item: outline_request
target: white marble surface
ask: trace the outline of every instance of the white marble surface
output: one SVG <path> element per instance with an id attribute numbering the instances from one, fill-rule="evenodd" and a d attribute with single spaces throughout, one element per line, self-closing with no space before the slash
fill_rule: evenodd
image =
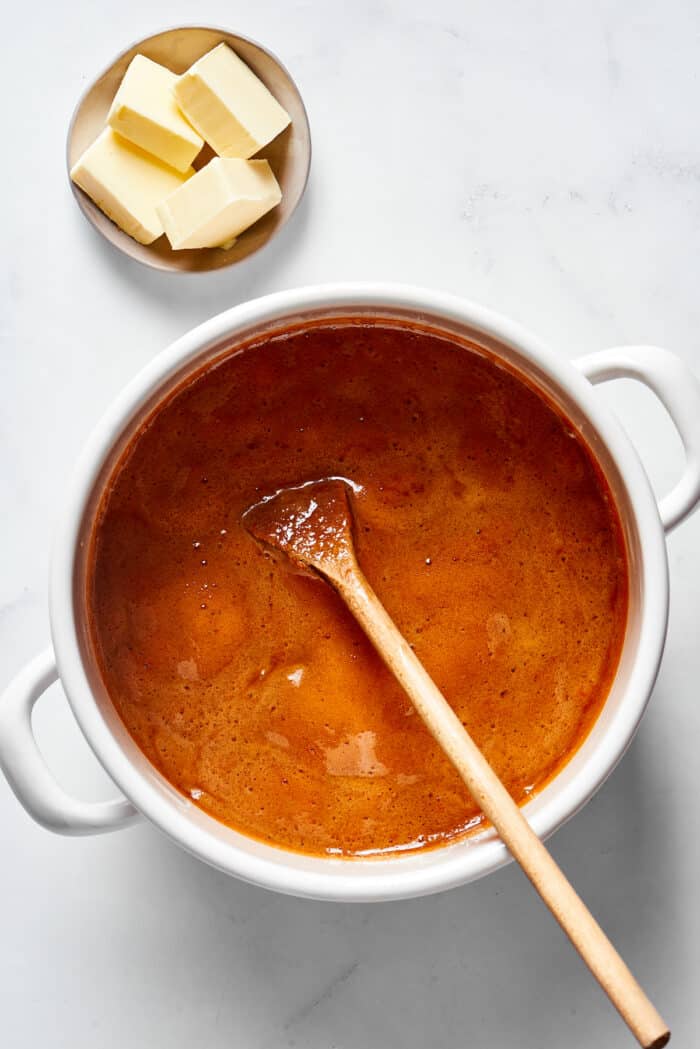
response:
<path id="1" fill-rule="evenodd" d="M 3 68 L 10 87 L 2 117 L 12 145 L 1 175 L 6 194 L 0 295 L 2 540 L 0 583 L 0 677 L 3 683 L 47 641 L 46 582 L 50 536 L 68 473 L 86 434 L 123 383 L 173 337 L 226 306 L 260 293 L 309 282 L 346 278 L 391 278 L 444 288 L 492 305 L 522 321 L 568 357 L 623 341 L 653 341 L 673 349 L 699 369 L 700 135 L 697 116 L 700 8 L 690 0 L 601 3 L 434 0 L 430 3 L 307 0 L 188 3 L 184 0 L 13 4 Z M 328 905 L 283 898 L 234 882 L 194 861 L 147 826 L 87 841 L 56 838 L 32 823 L 0 781 L 0 1044 L 9 1049 L 190 1049 L 282 1049 L 417 1049 L 630 1046 L 632 1041 L 518 871 L 512 868 L 441 897 L 383 905 Z M 153 274 L 119 257 L 88 228 L 71 199 L 64 174 L 63 141 L 72 106 L 86 82 L 130 41 L 164 26 L 195 21 L 219 23 L 265 42 L 292 68 L 307 100 L 315 148 L 311 185 L 301 210 L 276 243 L 243 268 L 200 279 Z M 700 1024 L 700 908 L 697 895 L 700 647 L 697 643 L 700 515 L 671 537 L 672 613 L 665 661 L 645 723 L 622 765 L 589 807 L 557 835 L 551 847 L 675 1028 L 677 1046 L 696 1046 Z M 36 711 L 41 744 L 58 777 L 81 796 L 105 797 L 111 792 L 54 687 Z M 680 468 L 678 440 L 651 395 L 622 383 L 604 391 L 637 441 L 658 488 L 668 488 Z"/>

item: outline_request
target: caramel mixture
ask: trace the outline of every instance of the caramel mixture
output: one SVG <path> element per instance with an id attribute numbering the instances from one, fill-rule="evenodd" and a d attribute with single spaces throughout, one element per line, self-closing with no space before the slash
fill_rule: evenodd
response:
<path id="1" fill-rule="evenodd" d="M 95 524 L 88 593 L 91 636 L 108 692 L 135 742 L 170 782 L 212 816 L 255 838 L 307 853 L 352 856 L 418 849 L 447 842 L 479 824 L 480 814 L 468 792 L 336 594 L 324 583 L 272 563 L 241 522 L 244 511 L 269 493 L 319 477 L 341 476 L 352 480 L 357 558 L 379 597 L 514 797 L 522 803 L 563 765 L 586 737 L 605 700 L 618 663 L 627 616 L 627 565 L 619 522 L 604 481 L 583 442 L 540 395 L 484 356 L 436 334 L 383 321 L 359 324 L 347 321 L 288 331 L 238 350 L 189 381 L 158 408 L 131 443 L 108 484 Z"/>

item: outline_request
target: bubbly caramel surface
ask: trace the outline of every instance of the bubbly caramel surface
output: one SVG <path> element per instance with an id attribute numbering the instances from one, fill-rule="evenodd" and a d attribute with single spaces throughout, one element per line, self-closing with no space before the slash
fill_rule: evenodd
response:
<path id="1" fill-rule="evenodd" d="M 190 381 L 156 411 L 132 442 L 109 482 L 95 525 L 88 591 L 91 636 L 110 697 L 136 743 L 170 782 L 212 816 L 260 840 L 314 854 L 362 855 L 421 848 L 451 840 L 479 822 L 479 809 L 331 587 L 272 563 L 245 529 L 241 514 L 267 494 L 317 478 L 343 475 L 358 487 L 353 497 L 357 558 L 377 594 L 515 798 L 522 802 L 564 764 L 587 735 L 606 697 L 619 659 L 627 616 L 627 567 L 620 525 L 604 482 L 583 443 L 547 402 L 518 379 L 482 356 L 442 337 L 384 322 L 317 326 L 282 334 L 236 352 Z"/>

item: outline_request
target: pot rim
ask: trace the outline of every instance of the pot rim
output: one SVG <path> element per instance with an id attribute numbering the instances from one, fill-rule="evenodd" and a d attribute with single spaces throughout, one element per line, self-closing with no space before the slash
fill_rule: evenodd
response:
<path id="1" fill-rule="evenodd" d="M 86 442 L 69 483 L 51 553 L 49 599 L 51 631 L 60 678 L 76 720 L 98 760 L 132 804 L 171 839 L 212 866 L 247 881 L 283 893 L 328 900 L 384 900 L 418 896 L 449 889 L 497 869 L 511 859 L 504 845 L 491 832 L 423 853 L 387 859 L 340 859 L 305 856 L 260 843 L 228 829 L 178 795 L 169 800 L 153 774 L 144 775 L 125 753 L 99 709 L 83 662 L 76 626 L 74 571 L 84 510 L 105 460 L 132 418 L 174 374 L 204 355 L 213 345 L 255 327 L 294 318 L 307 311 L 359 308 L 406 311 L 477 329 L 485 336 L 512 347 L 519 356 L 545 373 L 550 381 L 575 403 L 603 443 L 622 479 L 639 539 L 639 554 L 643 583 L 636 652 L 618 712 L 580 770 L 562 788 L 559 773 L 524 809 L 536 833 L 545 839 L 585 805 L 610 774 L 630 744 L 648 702 L 662 656 L 668 617 L 668 570 L 665 539 L 655 497 L 633 445 L 587 379 L 567 359 L 559 357 L 525 329 L 493 311 L 452 295 L 409 285 L 375 282 L 323 284 L 278 292 L 232 307 L 189 331 L 152 359 L 115 398 Z"/>

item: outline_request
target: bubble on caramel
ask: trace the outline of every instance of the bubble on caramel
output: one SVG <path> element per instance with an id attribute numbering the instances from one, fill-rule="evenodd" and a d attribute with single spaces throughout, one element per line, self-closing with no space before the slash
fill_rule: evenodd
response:
<path id="1" fill-rule="evenodd" d="M 489 616 L 486 621 L 486 630 L 488 647 L 490 655 L 494 655 L 499 648 L 509 639 L 512 632 L 509 617 L 503 613 L 497 612 Z"/>
<path id="2" fill-rule="evenodd" d="M 265 738 L 273 745 L 285 749 L 289 749 L 290 745 L 289 739 L 282 734 L 274 731 L 267 731 L 265 734 Z"/>
<path id="3" fill-rule="evenodd" d="M 388 775 L 389 770 L 378 758 L 376 754 L 376 737 L 374 731 L 366 730 L 351 736 L 347 736 L 335 747 L 323 747 L 326 763 L 326 771 L 333 776 L 360 777 L 382 777 Z"/>
<path id="4" fill-rule="evenodd" d="M 286 674 L 287 680 L 294 686 L 298 688 L 301 684 L 304 675 L 305 669 L 303 666 L 299 666 L 292 671 Z"/>
<path id="5" fill-rule="evenodd" d="M 186 659 L 178 662 L 177 667 L 177 672 L 180 678 L 187 681 L 198 681 L 200 677 L 199 674 L 197 664 L 194 659 Z"/>

